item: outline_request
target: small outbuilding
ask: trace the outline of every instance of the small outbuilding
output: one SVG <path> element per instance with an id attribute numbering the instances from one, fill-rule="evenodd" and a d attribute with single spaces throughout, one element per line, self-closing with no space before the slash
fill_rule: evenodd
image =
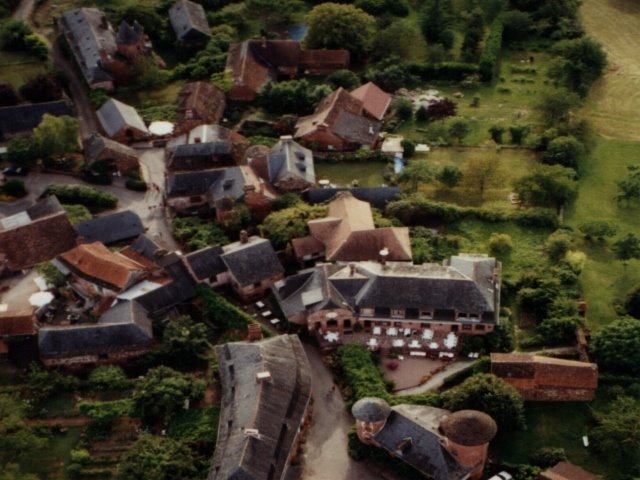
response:
<path id="1" fill-rule="evenodd" d="M 99 120 L 104 131 L 109 138 L 118 142 L 130 144 L 136 141 L 146 140 L 149 136 L 149 132 L 145 123 L 135 108 L 112 98 L 105 103 L 96 113 Z"/>
<path id="2" fill-rule="evenodd" d="M 178 0 L 169 10 L 169 16 L 171 24 L 178 39 L 182 44 L 193 46 L 198 46 L 203 45 L 207 42 L 211 35 L 204 8 L 200 4 L 187 0 Z"/>

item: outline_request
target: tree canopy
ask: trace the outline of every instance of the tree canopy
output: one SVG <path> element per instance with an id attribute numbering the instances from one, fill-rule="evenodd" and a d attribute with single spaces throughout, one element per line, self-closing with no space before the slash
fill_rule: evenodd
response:
<path id="1" fill-rule="evenodd" d="M 560 41 L 553 47 L 552 52 L 557 56 L 549 72 L 551 77 L 563 83 L 570 89 L 582 97 L 586 96 L 591 86 L 602 74 L 607 64 L 607 57 L 601 45 L 588 37 Z"/>
<path id="2" fill-rule="evenodd" d="M 41 122 L 33 131 L 33 139 L 36 144 L 40 154 L 46 157 L 54 157 L 62 155 L 66 153 L 77 151 L 79 147 L 78 140 L 78 134 L 79 124 L 78 120 L 73 117 L 67 116 L 53 116 L 45 113 Z"/>
<path id="3" fill-rule="evenodd" d="M 464 176 L 462 182 L 464 187 L 471 192 L 475 193 L 482 198 L 486 189 L 501 186 L 504 179 L 504 172 L 500 160 L 495 158 L 472 158 L 466 164 L 463 171 Z"/>
<path id="4" fill-rule="evenodd" d="M 560 165 L 538 165 L 532 174 L 516 179 L 513 185 L 515 190 L 523 202 L 530 205 L 538 206 L 559 208 L 571 201 L 577 196 L 577 183 L 575 180 L 575 172 L 573 169 L 564 167 Z"/>
<path id="5" fill-rule="evenodd" d="M 626 236 L 613 243 L 612 248 L 617 259 L 621 261 L 625 267 L 631 259 L 640 259 L 640 239 L 632 233 L 628 233 Z"/>
<path id="6" fill-rule="evenodd" d="M 626 166 L 627 172 L 627 177 L 616 182 L 620 193 L 615 197 L 618 202 L 628 202 L 640 200 L 640 164 L 632 164 Z"/>
<path id="7" fill-rule="evenodd" d="M 301 203 L 293 207 L 273 212 L 266 217 L 262 225 L 262 228 L 276 248 L 284 248 L 291 239 L 304 236 L 308 234 L 307 221 L 323 217 L 326 213 L 326 207 L 318 205 L 314 206 Z"/>
<path id="8" fill-rule="evenodd" d="M 489 414 L 496 422 L 500 430 L 506 431 L 524 427 L 524 402 L 516 389 L 492 374 L 478 374 L 469 378 L 459 385 L 443 393 L 442 398 L 444 408 L 454 411 L 466 409 L 474 409 Z"/>
<path id="9" fill-rule="evenodd" d="M 266 28 L 279 23 L 283 24 L 289 21 L 294 13 L 300 10 L 303 6 L 303 2 L 296 0 L 245 0 L 245 7 L 248 13 L 252 17 L 258 17 Z"/>
<path id="10" fill-rule="evenodd" d="M 591 432 L 594 448 L 600 453 L 613 460 L 626 462 L 632 459 L 640 459 L 640 401 L 629 396 L 620 396 L 609 406 L 605 412 L 599 412 L 595 414 L 597 425 Z"/>
<path id="11" fill-rule="evenodd" d="M 202 357 L 210 347 L 207 338 L 207 326 L 202 323 L 196 323 L 187 314 L 170 320 L 166 326 L 163 335 L 164 348 L 167 354 L 178 359 L 185 361 L 195 360 Z"/>
<path id="12" fill-rule="evenodd" d="M 635 375 L 640 374 L 640 321 L 632 318 L 622 318 L 615 321 L 595 333 L 592 343 L 592 349 L 595 360 L 602 369 L 614 372 Z"/>
<path id="13" fill-rule="evenodd" d="M 370 48 L 374 30 L 375 21 L 373 17 L 362 10 L 352 5 L 329 2 L 315 6 L 305 18 L 309 28 L 305 41 L 306 45 L 310 48 L 348 49 L 356 58 L 362 58 Z"/>

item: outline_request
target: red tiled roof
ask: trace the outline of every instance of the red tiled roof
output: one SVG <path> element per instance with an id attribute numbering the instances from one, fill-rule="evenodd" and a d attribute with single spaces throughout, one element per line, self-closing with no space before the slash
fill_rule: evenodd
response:
<path id="1" fill-rule="evenodd" d="M 101 243 L 96 242 L 91 244 L 83 244 L 57 257 L 64 262 L 66 266 L 76 273 L 88 278 L 97 280 L 116 287 L 122 289 L 128 286 L 134 274 L 142 274 L 146 267 L 122 254 L 112 252 Z"/>
<path id="2" fill-rule="evenodd" d="M 225 95 L 221 88 L 207 82 L 193 82 L 185 85 L 179 94 L 179 98 L 178 111 L 181 115 L 182 120 L 193 118 L 201 119 L 213 124 L 218 124 L 223 116 L 225 108 Z"/>
<path id="3" fill-rule="evenodd" d="M 2 340 L 0 340 L 0 355 L 3 355 L 8 353 L 8 345 Z"/>
<path id="4" fill-rule="evenodd" d="M 568 462 L 561 462 L 540 474 L 540 480 L 600 480 L 601 477 L 593 474 L 575 465 Z"/>
<path id="5" fill-rule="evenodd" d="M 341 49 L 339 50 L 315 49 L 317 50 L 302 50 L 300 54 L 300 67 L 305 73 L 312 74 L 325 74 L 342 69 L 348 68 L 350 60 L 350 55 L 348 50 Z"/>
<path id="6" fill-rule="evenodd" d="M 306 236 L 304 237 L 296 238 L 292 240 L 292 244 L 294 252 L 297 258 L 302 258 L 308 255 L 313 255 L 324 251 L 325 248 L 323 243 L 319 241 L 315 238 L 311 236 Z"/>
<path id="7" fill-rule="evenodd" d="M 33 335 L 37 333 L 36 320 L 32 309 L 25 310 L 0 312 L 0 336 L 4 336 Z"/>
<path id="8" fill-rule="evenodd" d="M 352 91 L 351 95 L 363 102 L 364 110 L 373 117 L 379 120 L 383 118 L 391 102 L 392 96 L 388 93 L 385 92 L 372 82 L 368 82 Z"/>

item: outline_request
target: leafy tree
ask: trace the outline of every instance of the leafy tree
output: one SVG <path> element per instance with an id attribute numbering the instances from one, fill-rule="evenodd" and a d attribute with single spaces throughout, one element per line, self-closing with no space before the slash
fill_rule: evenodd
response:
<path id="1" fill-rule="evenodd" d="M 461 49 L 462 59 L 465 61 L 474 62 L 479 57 L 480 44 L 484 35 L 484 22 L 482 10 L 478 8 L 469 14 L 465 24 L 465 35 Z"/>
<path id="2" fill-rule="evenodd" d="M 65 391 L 73 391 L 78 389 L 80 383 L 78 379 L 71 375 L 66 375 L 56 371 L 50 371 L 44 370 L 35 364 L 31 364 L 29 375 L 28 374 L 27 386 L 29 390 L 34 397 L 45 398 L 56 392 Z"/>
<path id="3" fill-rule="evenodd" d="M 516 180 L 513 185 L 515 191 L 523 202 L 530 205 L 548 207 L 554 207 L 558 209 L 574 199 L 577 194 L 577 184 L 575 180 L 575 171 L 560 165 L 541 165 L 535 168 L 534 172 Z"/>
<path id="4" fill-rule="evenodd" d="M 573 238 L 565 231 L 561 230 L 557 230 L 548 237 L 544 244 L 544 250 L 550 260 L 557 262 L 562 259 L 574 244 Z"/>
<path id="5" fill-rule="evenodd" d="M 140 417 L 147 423 L 151 424 L 160 421 L 166 422 L 181 410 L 187 400 L 198 400 L 203 396 L 206 386 L 205 380 L 195 380 L 189 376 L 165 366 L 159 366 L 149 370 L 144 379 L 137 383 L 133 394 L 134 410 L 135 414 Z"/>
<path id="6" fill-rule="evenodd" d="M 579 228 L 580 232 L 584 235 L 585 239 L 590 240 L 602 241 L 606 238 L 615 236 L 617 232 L 617 227 L 605 221 L 595 220 L 580 224 Z"/>
<path id="7" fill-rule="evenodd" d="M 127 2 L 118 7 L 113 10 L 115 24 L 119 25 L 123 20 L 131 24 L 135 21 L 139 22 L 144 29 L 145 34 L 149 35 L 154 41 L 167 44 L 173 40 L 173 31 L 169 31 L 169 23 L 168 18 L 151 5 L 143 2 Z"/>
<path id="8" fill-rule="evenodd" d="M 8 461 L 13 461 L 34 455 L 36 451 L 45 447 L 47 443 L 45 439 L 39 437 L 25 424 L 24 420 L 26 413 L 26 404 L 17 398 L 6 394 L 0 394 L 0 465 Z"/>
<path id="9" fill-rule="evenodd" d="M 33 140 L 41 154 L 48 157 L 54 157 L 62 155 L 69 152 L 73 152 L 77 151 L 79 147 L 78 140 L 79 125 L 78 120 L 73 117 L 67 116 L 53 116 L 45 113 L 41 122 L 33 131 Z"/>
<path id="10" fill-rule="evenodd" d="M 630 232 L 627 235 L 613 244 L 612 248 L 617 259 L 621 261 L 626 268 L 629 260 L 634 259 L 640 259 L 640 239 Z"/>
<path id="11" fill-rule="evenodd" d="M 400 181 L 407 184 L 407 191 L 416 192 L 420 184 L 432 182 L 435 176 L 434 172 L 428 161 L 424 160 L 413 160 L 406 165 L 398 177 Z"/>
<path id="12" fill-rule="evenodd" d="M 11 197 L 16 198 L 21 198 L 27 195 L 27 190 L 23 181 L 16 179 L 7 180 L 6 183 L 0 187 L 3 192 Z"/>
<path id="13" fill-rule="evenodd" d="M 577 94 L 564 88 L 557 88 L 543 91 L 536 106 L 541 113 L 545 124 L 549 126 L 556 125 L 567 122 L 570 116 L 571 112 L 580 106 L 580 99 Z"/>
<path id="14" fill-rule="evenodd" d="M 640 374 L 640 321 L 633 318 L 621 318 L 607 325 L 607 327 L 599 330 L 594 335 L 591 346 L 595 360 L 602 369 L 612 372 L 633 375 Z"/>
<path id="15" fill-rule="evenodd" d="M 380 16 L 385 14 L 399 16 L 407 16 L 409 12 L 409 6 L 407 0 L 355 0 L 354 5 L 372 15 Z"/>
<path id="16" fill-rule="evenodd" d="M 504 178 L 504 173 L 501 162 L 497 159 L 489 158 L 472 158 L 466 164 L 464 169 L 463 184 L 468 191 L 476 193 L 482 199 L 487 188 L 497 188 L 502 185 Z"/>
<path id="17" fill-rule="evenodd" d="M 409 121 L 413 116 L 413 106 L 412 102 L 408 99 L 404 97 L 399 97 L 396 101 L 395 108 L 397 117 L 403 121 Z"/>
<path id="18" fill-rule="evenodd" d="M 426 109 L 424 105 L 420 105 L 416 111 L 415 114 L 416 121 L 420 122 L 424 122 L 428 120 L 429 120 L 429 116 L 427 112 L 427 107 Z"/>
<path id="19" fill-rule="evenodd" d="M 40 480 L 36 475 L 30 473 L 26 473 L 22 472 L 19 465 L 14 463 L 9 463 L 0 468 L 0 480 Z"/>
<path id="20" fill-rule="evenodd" d="M 245 0 L 245 4 L 247 12 L 250 16 L 259 18 L 262 24 L 267 28 L 279 23 L 287 23 L 296 12 L 300 11 L 303 6 L 302 2 L 298 0 Z"/>
<path id="21" fill-rule="evenodd" d="M 51 195 L 55 195 L 62 204 L 83 204 L 89 208 L 104 209 L 115 208 L 119 199 L 114 195 L 110 193 L 100 191 L 94 188 L 82 185 L 60 184 L 49 184 L 43 193 L 43 196 Z"/>
<path id="22" fill-rule="evenodd" d="M 522 144 L 524 140 L 529 133 L 530 127 L 526 125 L 514 125 L 509 127 L 510 134 L 512 143 L 518 145 Z"/>
<path id="23" fill-rule="evenodd" d="M 427 110 L 428 120 L 431 121 L 443 119 L 450 116 L 454 116 L 456 114 L 457 106 L 454 102 L 444 97 L 443 99 L 432 102 L 428 104 Z"/>
<path id="24" fill-rule="evenodd" d="M 196 287 L 197 295 L 202 301 L 202 318 L 209 323 L 225 331 L 232 330 L 240 330 L 245 331 L 248 324 L 254 323 L 253 318 L 237 307 L 229 302 L 222 296 L 204 284 L 200 284 Z"/>
<path id="25" fill-rule="evenodd" d="M 453 411 L 468 409 L 475 409 L 488 414 L 497 422 L 500 431 L 507 431 L 525 427 L 524 414 L 524 402 L 516 389 L 492 374 L 478 374 L 469 378 L 459 385 L 443 393 L 441 397 L 444 408 Z"/>
<path id="26" fill-rule="evenodd" d="M 571 168 L 578 171 L 580 163 L 585 154 L 585 150 L 584 145 L 573 136 L 560 136 L 549 142 L 547 150 L 543 156 L 543 162 L 552 165 L 560 165 Z"/>
<path id="27" fill-rule="evenodd" d="M 361 83 L 359 77 L 355 73 L 350 70 L 344 69 L 346 70 L 339 70 L 333 73 L 326 78 L 326 81 L 334 88 L 342 87 L 348 90 L 352 90 L 358 87 Z"/>
<path id="28" fill-rule="evenodd" d="M 414 263 L 419 264 L 430 262 L 439 262 L 459 252 L 462 239 L 460 237 L 449 235 L 439 235 L 424 227 L 414 227 L 410 229 L 410 237 Z"/>
<path id="29" fill-rule="evenodd" d="M 606 54 L 600 44 L 587 37 L 560 41 L 553 47 L 552 52 L 557 56 L 548 73 L 551 77 L 563 83 L 570 89 L 582 97 L 586 96 L 591 86 L 602 74 L 607 64 Z"/>
<path id="30" fill-rule="evenodd" d="M 439 182 L 448 188 L 453 188 L 457 186 L 461 181 L 463 177 L 463 173 L 457 166 L 453 165 L 446 165 L 441 168 L 437 173 L 435 178 Z"/>
<path id="31" fill-rule="evenodd" d="M 399 57 L 391 56 L 380 62 L 366 72 L 365 76 L 365 80 L 373 82 L 386 91 L 394 92 L 401 88 L 411 88 L 419 83 L 419 78 L 410 72 L 408 66 L 401 61 Z"/>
<path id="32" fill-rule="evenodd" d="M 305 204 L 300 204 L 293 207 L 273 212 L 266 217 L 262 225 L 262 228 L 276 248 L 284 248 L 289 241 L 295 238 L 304 236 L 308 234 L 307 221 L 320 218 L 326 214 L 326 207 L 317 205 L 313 206 Z"/>
<path id="33" fill-rule="evenodd" d="M 22 51 L 34 54 L 42 59 L 46 59 L 48 52 L 47 46 L 43 41 L 32 29 L 28 24 L 20 20 L 6 20 L 0 24 L 0 48 L 5 50 L 14 51 Z"/>
<path id="34" fill-rule="evenodd" d="M 100 402 L 81 402 L 78 406 L 80 413 L 89 417 L 91 420 L 90 428 L 91 434 L 100 437 L 107 436 L 110 432 L 114 422 L 120 418 L 131 415 L 133 405 L 131 399 L 121 399 L 119 400 Z"/>
<path id="35" fill-rule="evenodd" d="M 628 202 L 636 200 L 640 200 L 640 164 L 634 164 L 630 165 L 627 165 L 627 177 L 616 182 L 620 192 L 615 198 L 619 202 L 623 201 Z"/>
<path id="36" fill-rule="evenodd" d="M 489 239 L 489 250 L 492 255 L 508 254 L 513 248 L 513 244 L 511 236 L 507 234 L 501 233 L 492 233 Z"/>
<path id="37" fill-rule="evenodd" d="M 273 202 L 272 206 L 275 211 L 282 210 L 286 208 L 294 207 L 302 202 L 300 196 L 294 193 L 285 193 L 285 194 L 278 196 Z"/>
<path id="38" fill-rule="evenodd" d="M 561 317 L 559 318 L 549 318 L 545 319 L 536 327 L 536 331 L 543 339 L 546 346 L 574 344 L 576 340 L 576 329 L 580 324 L 580 320 L 575 317 Z"/>
<path id="39" fill-rule="evenodd" d="M 171 319 L 165 328 L 163 335 L 164 349 L 170 356 L 184 360 L 194 360 L 202 357 L 210 347 L 207 338 L 207 328 L 205 324 L 195 322 L 188 316 L 184 315 L 173 319 Z"/>
<path id="40" fill-rule="evenodd" d="M 86 221 L 91 220 L 92 216 L 89 210 L 83 205 L 73 204 L 75 205 L 63 205 L 65 212 L 70 223 L 73 225 Z"/>
<path id="41" fill-rule="evenodd" d="M 10 162 L 17 165 L 28 166 L 35 164 L 36 160 L 38 159 L 39 153 L 31 138 L 25 137 L 18 137 L 10 140 L 7 146 L 7 156 Z"/>
<path id="42" fill-rule="evenodd" d="M 505 43 L 509 43 L 520 40 L 528 36 L 532 25 L 532 19 L 528 13 L 517 10 L 511 10 L 502 14 L 501 17 L 503 24 L 503 40 Z"/>
<path id="43" fill-rule="evenodd" d="M 566 461 L 567 457 L 563 448 L 549 447 L 544 447 L 535 451 L 532 456 L 531 461 L 534 465 L 544 469 L 550 468 L 562 461 Z"/>
<path id="44" fill-rule="evenodd" d="M 627 314 L 635 318 L 640 319 L 640 286 L 637 287 L 627 295 L 624 305 L 625 310 Z"/>
<path id="45" fill-rule="evenodd" d="M 493 141 L 498 144 L 502 144 L 503 140 L 503 135 L 505 130 L 504 127 L 498 126 L 499 125 L 495 125 L 489 128 L 489 132 Z"/>
<path id="46" fill-rule="evenodd" d="M 20 93 L 23 98 L 33 103 L 40 103 L 54 101 L 58 100 L 62 98 L 62 90 L 56 79 L 50 75 L 38 75 L 20 87 Z"/>
<path id="47" fill-rule="evenodd" d="M 286 113 L 307 114 L 312 113 L 317 103 L 331 92 L 331 89 L 325 85 L 312 86 L 305 78 L 301 80 L 292 80 L 275 83 L 267 83 L 262 89 L 258 98 L 258 101 L 268 112 L 282 114 Z"/>
<path id="48" fill-rule="evenodd" d="M 601 455 L 605 455 L 609 460 L 627 463 L 631 459 L 640 459 L 640 402 L 628 396 L 620 396 L 603 412 L 596 412 L 595 417 L 597 425 L 591 432 L 594 447 Z"/>
<path id="49" fill-rule="evenodd" d="M 374 25 L 374 18 L 362 10 L 352 5 L 346 5 L 331 2 L 327 2 L 314 7 L 306 17 L 306 22 L 309 28 L 305 41 L 308 48 L 346 48 L 357 58 L 362 58 L 369 49 L 373 37 Z"/>
<path id="50" fill-rule="evenodd" d="M 458 144 L 461 144 L 464 137 L 466 137 L 471 131 L 471 127 L 468 121 L 462 118 L 459 118 L 454 120 L 449 124 L 448 129 L 449 134 L 456 139 Z"/>
<path id="51" fill-rule="evenodd" d="M 2 83 L 0 86 L 0 107 L 9 106 L 13 106 L 17 104 L 19 100 L 18 96 L 14 88 L 11 84 L 6 83 Z"/>
<path id="52" fill-rule="evenodd" d="M 195 466 L 195 459 L 190 449 L 183 443 L 169 438 L 143 434 L 138 439 L 127 451 L 123 456 L 117 470 L 116 480 L 195 480 L 201 477 Z"/>
<path id="53" fill-rule="evenodd" d="M 428 43 L 439 43 L 444 45 L 447 49 L 451 47 L 450 43 L 450 34 L 453 23 L 453 8 L 450 0 L 428 0 L 424 5 L 421 15 L 421 25 L 422 31 Z"/>
<path id="54" fill-rule="evenodd" d="M 424 39 L 415 23 L 406 19 L 393 22 L 385 28 L 377 32 L 373 41 L 372 56 L 376 59 L 380 60 L 392 56 L 397 56 L 404 59 L 411 59 L 417 46 L 424 43 Z"/>
<path id="55" fill-rule="evenodd" d="M 121 367 L 114 365 L 104 365 L 98 367 L 91 372 L 88 379 L 92 389 L 101 390 L 121 390 L 129 387 L 130 383 Z"/>
<path id="56" fill-rule="evenodd" d="M 407 159 L 409 159 L 414 156 L 415 152 L 415 144 L 412 140 L 408 139 L 404 139 L 401 141 L 401 145 L 403 149 L 403 157 Z"/>
<path id="57" fill-rule="evenodd" d="M 220 228 L 214 222 L 208 222 L 196 217 L 177 217 L 172 220 L 171 227 L 173 236 L 182 243 L 186 244 L 190 250 L 196 250 L 213 245 L 223 245 L 229 243 L 229 239 Z"/>

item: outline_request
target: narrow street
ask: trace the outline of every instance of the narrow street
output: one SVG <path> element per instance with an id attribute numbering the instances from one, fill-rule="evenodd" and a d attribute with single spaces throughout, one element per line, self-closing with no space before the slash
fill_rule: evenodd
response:
<path id="1" fill-rule="evenodd" d="M 21 0 L 20 2 L 14 11 L 11 18 L 15 20 L 20 20 L 29 23 L 32 14 L 35 8 L 36 0 Z"/>

